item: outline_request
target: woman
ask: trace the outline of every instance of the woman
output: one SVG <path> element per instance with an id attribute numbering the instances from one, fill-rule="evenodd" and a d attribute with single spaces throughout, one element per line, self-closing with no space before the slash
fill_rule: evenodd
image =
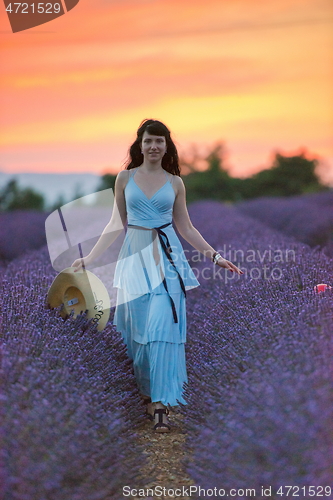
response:
<path id="1" fill-rule="evenodd" d="M 89 264 L 103 252 L 118 236 L 127 222 L 128 228 L 117 262 L 114 278 L 114 287 L 118 288 L 114 324 L 122 335 L 129 356 L 133 361 L 134 372 L 141 395 L 147 405 L 146 413 L 154 423 L 153 429 L 158 432 L 170 432 L 170 426 L 167 419 L 168 407 L 186 403 L 182 394 L 183 386 L 187 379 L 185 359 L 186 325 L 186 291 L 200 285 L 185 257 L 182 246 L 172 226 L 172 219 L 182 237 L 217 265 L 239 274 L 244 274 L 237 266 L 225 259 L 209 245 L 191 223 L 186 206 L 185 186 L 180 176 L 177 151 L 167 127 L 159 121 L 150 119 L 142 122 L 137 132 L 137 137 L 129 151 L 130 159 L 125 169 L 117 175 L 115 185 L 115 202 L 111 219 L 97 243 L 88 256 L 83 259 L 85 264 Z M 81 259 L 77 259 L 72 265 L 76 272 L 82 265 Z"/>

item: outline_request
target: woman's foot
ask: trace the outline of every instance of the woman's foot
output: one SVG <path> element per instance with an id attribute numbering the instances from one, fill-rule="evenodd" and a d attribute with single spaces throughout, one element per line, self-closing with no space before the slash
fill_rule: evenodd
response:
<path id="1" fill-rule="evenodd" d="M 149 403 L 150 401 L 151 403 L 151 399 L 150 396 L 145 395 L 140 393 L 140 396 L 145 404 Z"/>
<path id="2" fill-rule="evenodd" d="M 171 428 L 169 424 L 167 416 L 169 412 L 168 408 L 158 401 L 157 403 L 153 403 L 154 407 L 154 421 L 155 423 L 153 429 L 156 432 L 162 433 L 166 432 L 170 432 Z"/>
<path id="3" fill-rule="evenodd" d="M 146 414 L 151 421 L 155 420 L 154 419 L 154 407 L 153 403 L 149 402 L 151 403 L 147 403 L 146 410 Z"/>
<path id="4" fill-rule="evenodd" d="M 154 407 L 150 397 L 145 395 L 141 394 L 141 397 L 144 403 L 145 404 L 146 404 L 146 415 L 152 422 L 154 419 Z"/>

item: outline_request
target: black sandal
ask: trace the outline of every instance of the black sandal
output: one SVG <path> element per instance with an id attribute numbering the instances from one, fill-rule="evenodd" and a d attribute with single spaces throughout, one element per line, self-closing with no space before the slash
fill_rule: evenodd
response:
<path id="1" fill-rule="evenodd" d="M 155 409 L 154 414 L 154 421 L 155 419 L 155 415 L 158 414 L 159 420 L 154 426 L 153 429 L 156 432 L 170 432 L 171 428 L 171 426 L 170 425 L 163 422 L 163 414 L 168 415 L 170 411 L 166 408 L 162 408 L 160 409 Z"/>

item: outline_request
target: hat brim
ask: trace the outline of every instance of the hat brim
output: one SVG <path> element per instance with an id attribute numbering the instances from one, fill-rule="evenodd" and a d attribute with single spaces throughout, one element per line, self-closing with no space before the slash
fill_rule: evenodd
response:
<path id="1" fill-rule="evenodd" d="M 98 330 L 103 330 L 105 327 L 110 315 L 110 298 L 107 289 L 100 279 L 90 271 L 81 269 L 75 272 L 73 267 L 69 267 L 60 272 L 53 281 L 49 289 L 47 296 L 47 301 L 50 308 L 54 308 L 63 305 L 63 309 L 60 314 L 65 318 L 74 310 L 74 318 L 79 314 L 87 310 L 87 318 L 93 318 Z"/>

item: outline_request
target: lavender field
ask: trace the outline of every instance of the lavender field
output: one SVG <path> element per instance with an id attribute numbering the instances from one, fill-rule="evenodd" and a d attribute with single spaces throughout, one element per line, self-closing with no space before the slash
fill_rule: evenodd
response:
<path id="1" fill-rule="evenodd" d="M 332 346 L 333 292 L 314 293 L 313 286 L 318 283 L 332 283 L 332 260 L 324 254 L 268 228 L 267 226 L 215 202 L 207 202 L 191 205 L 191 217 L 199 231 L 215 248 L 226 249 L 225 257 L 237 264 L 244 272 L 243 276 L 231 276 L 222 273 L 222 279 L 214 279 L 213 270 L 206 271 L 200 287 L 192 292 L 188 304 L 188 326 L 190 334 L 188 353 L 190 380 L 187 390 L 189 405 L 183 409 L 187 426 L 189 430 L 188 445 L 194 452 L 194 459 L 188 466 L 189 473 L 201 487 L 254 488 L 259 492 L 260 485 L 272 486 L 272 491 L 276 491 L 280 485 L 330 485 L 333 471 L 333 437 Z M 204 269 L 205 263 L 191 264 L 196 267 Z M 235 250 L 243 250 L 238 253 L 239 259 L 233 257 Z M 266 265 L 266 278 L 263 271 Z M 285 498 L 278 495 L 272 498 Z"/>
<path id="2" fill-rule="evenodd" d="M 322 249 L 326 255 L 333 257 L 333 189 L 322 192 L 290 197 L 263 197 L 238 203 L 235 205 L 240 212 L 255 218 L 271 227 L 280 231 L 289 236 L 293 236 L 299 241 L 303 242 L 313 247 L 317 246 Z"/>
<path id="3" fill-rule="evenodd" d="M 14 260 L 1 272 L 0 283 L 1 288 L 0 301 L 2 342 L 2 371 L 4 386 L 2 412 L 3 461 L 5 465 L 3 481 L 5 499 L 32 500 L 52 499 L 74 500 L 118 498 L 123 485 L 128 479 L 140 485 L 139 468 L 144 459 L 134 440 L 135 435 L 133 427 L 142 421 L 142 406 L 135 385 L 133 373 L 119 334 L 110 325 L 101 333 L 83 315 L 63 321 L 57 310 L 47 310 L 45 301 L 48 290 L 56 274 L 49 262 L 47 247 L 37 251 L 31 251 L 21 258 Z"/>
<path id="4" fill-rule="evenodd" d="M 186 349 L 189 383 L 186 388 L 187 405 L 181 408 L 187 440 L 186 449 L 191 459 L 185 462 L 186 469 L 196 484 L 204 488 L 256 488 L 257 494 L 261 485 L 272 486 L 272 498 L 285 498 L 273 492 L 281 485 L 315 486 L 331 484 L 333 457 L 332 329 L 333 307 L 333 290 L 316 293 L 313 286 L 319 283 L 332 284 L 332 259 L 326 254 L 279 232 L 232 207 L 207 201 L 191 204 L 189 211 L 193 223 L 208 242 L 244 271 L 241 276 L 216 268 L 183 241 L 184 250 L 202 286 L 188 292 L 187 305 L 188 340 Z M 127 483 L 141 488 L 146 481 L 139 474 L 146 457 L 136 440 L 136 433 L 143 419 L 143 409 L 135 384 L 131 363 L 127 358 L 120 336 L 112 325 L 113 310 L 107 328 L 100 333 L 83 316 L 63 322 L 56 310 L 45 309 L 46 293 L 56 273 L 50 265 L 46 246 L 0 267 L 0 313 L 4 380 L 3 421 L 5 499 L 36 500 L 105 500 L 122 498 L 121 489 Z"/>
<path id="5" fill-rule="evenodd" d="M 8 262 L 30 250 L 37 249 L 46 244 L 45 227 L 45 221 L 49 213 L 33 210 L 26 211 L 24 210 L 14 210 L 16 211 L 0 213 L 0 262 L 4 263 Z"/>

